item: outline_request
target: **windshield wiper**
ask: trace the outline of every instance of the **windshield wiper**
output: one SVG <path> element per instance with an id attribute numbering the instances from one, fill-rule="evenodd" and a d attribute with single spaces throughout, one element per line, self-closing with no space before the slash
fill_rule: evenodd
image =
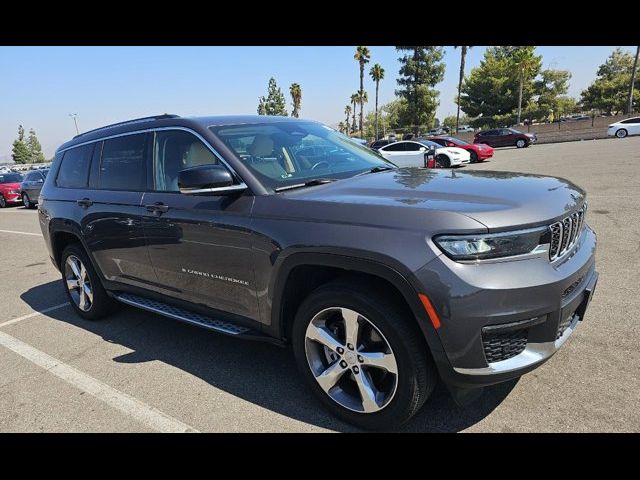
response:
<path id="1" fill-rule="evenodd" d="M 315 179 L 309 180 L 303 183 L 296 184 L 280 187 L 274 189 L 275 192 L 279 192 L 294 189 L 301 188 L 318 185 L 329 183 L 333 182 L 334 180 L 326 178 L 319 178 Z"/>
<path id="2" fill-rule="evenodd" d="M 357 175 L 357 176 L 372 173 L 376 173 L 384 171 L 386 171 L 394 169 L 394 167 L 388 166 L 377 166 L 368 170 Z"/>

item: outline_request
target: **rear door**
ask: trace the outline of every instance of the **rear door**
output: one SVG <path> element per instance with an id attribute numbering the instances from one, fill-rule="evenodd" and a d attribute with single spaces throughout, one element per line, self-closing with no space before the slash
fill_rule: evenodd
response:
<path id="1" fill-rule="evenodd" d="M 178 187 L 178 174 L 183 169 L 194 166 L 220 163 L 219 159 L 203 141 L 192 133 L 184 130 L 170 129 L 156 131 L 153 143 L 153 191 L 145 193 L 143 200 L 145 207 L 145 231 L 151 258 L 159 283 L 165 294 L 178 299 L 254 319 L 259 320 L 257 295 L 254 289 L 254 278 L 251 248 L 250 216 L 254 198 L 251 194 L 227 196 L 204 196 L 181 194 Z"/>
<path id="2" fill-rule="evenodd" d="M 513 146 L 515 143 L 515 139 L 514 134 L 510 129 L 503 128 L 498 131 L 499 134 L 496 140 L 496 146 L 504 147 L 505 146 Z"/>
<path id="3" fill-rule="evenodd" d="M 40 172 L 32 172 L 27 176 L 30 177 L 28 182 L 26 182 L 25 190 L 32 201 L 37 201 L 38 196 L 42 187 L 44 183 L 44 175 Z"/>
<path id="4" fill-rule="evenodd" d="M 498 132 L 497 130 L 490 130 L 486 132 L 485 132 L 479 136 L 479 140 L 478 143 L 484 143 L 493 147 L 497 146 Z"/>
<path id="5" fill-rule="evenodd" d="M 640 133 L 640 117 L 636 117 L 638 118 L 634 118 L 628 119 L 622 122 L 627 130 L 629 135 L 639 135 Z"/>
<path id="6" fill-rule="evenodd" d="M 83 210 L 82 228 L 88 246 L 106 279 L 134 286 L 145 288 L 157 283 L 146 244 L 142 224 L 145 210 L 142 204 L 142 196 L 148 185 L 147 177 L 151 136 L 147 133 L 140 133 L 121 136 L 105 140 L 95 144 L 89 183 L 90 187 L 79 200 L 79 208 Z"/>

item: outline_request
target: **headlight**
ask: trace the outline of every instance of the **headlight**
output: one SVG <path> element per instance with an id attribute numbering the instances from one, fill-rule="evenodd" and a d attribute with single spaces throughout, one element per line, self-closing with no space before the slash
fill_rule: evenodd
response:
<path id="1" fill-rule="evenodd" d="M 443 235 L 434 237 L 434 241 L 445 254 L 454 260 L 479 260 L 513 256 L 530 253 L 543 243 L 549 243 L 548 239 L 543 238 L 548 232 L 547 226 L 531 229 L 492 234 L 462 235 Z"/>

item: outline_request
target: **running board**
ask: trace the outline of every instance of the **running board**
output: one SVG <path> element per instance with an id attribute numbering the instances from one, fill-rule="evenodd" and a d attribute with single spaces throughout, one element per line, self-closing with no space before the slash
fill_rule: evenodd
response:
<path id="1" fill-rule="evenodd" d="M 161 302 L 128 293 L 120 293 L 115 295 L 116 299 L 123 303 L 149 311 L 177 320 L 195 325 L 229 335 L 244 335 L 252 333 L 251 329 L 231 323 L 216 319 Z"/>

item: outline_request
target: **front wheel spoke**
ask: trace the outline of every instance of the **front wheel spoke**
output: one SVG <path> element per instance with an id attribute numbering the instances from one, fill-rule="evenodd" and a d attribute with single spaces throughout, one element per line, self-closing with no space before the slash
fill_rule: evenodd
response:
<path id="1" fill-rule="evenodd" d="M 86 307 L 86 294 L 84 288 L 81 288 L 79 294 L 79 305 L 80 309 L 84 310 Z"/>
<path id="2" fill-rule="evenodd" d="M 83 285 L 83 289 L 85 294 L 87 298 L 90 303 L 93 302 L 93 294 L 91 290 L 90 286 L 88 283 L 84 283 Z"/>
<path id="3" fill-rule="evenodd" d="M 376 390 L 372 383 L 368 374 L 364 369 L 360 369 L 359 373 L 354 374 L 355 380 L 359 390 L 362 402 L 363 411 L 368 412 L 377 411 L 380 407 L 377 402 L 376 397 Z"/>
<path id="4" fill-rule="evenodd" d="M 71 279 L 66 279 L 66 283 L 69 290 L 73 290 L 78 289 L 80 285 L 78 280 L 75 278 Z"/>
<path id="5" fill-rule="evenodd" d="M 87 278 L 87 272 L 85 267 L 83 263 L 80 263 L 80 277 L 81 281 L 86 282 Z"/>
<path id="6" fill-rule="evenodd" d="M 332 333 L 325 328 L 310 324 L 307 330 L 307 337 L 325 346 L 333 351 L 338 351 L 336 350 L 343 345 L 334 337 Z"/>
<path id="7" fill-rule="evenodd" d="M 345 327 L 345 331 L 346 343 L 353 345 L 354 348 L 357 348 L 358 342 L 359 329 L 359 325 L 358 321 L 359 315 L 358 313 L 350 309 L 342 308 L 341 312 L 344 322 Z"/>
<path id="8" fill-rule="evenodd" d="M 336 362 L 323 371 L 321 374 L 315 377 L 318 382 L 323 390 L 328 393 L 336 384 L 345 372 L 345 370 L 340 366 L 340 362 L 336 360 Z"/>
<path id="9" fill-rule="evenodd" d="M 397 365 L 395 361 L 395 357 L 391 354 L 389 354 L 382 352 L 358 352 L 362 359 L 362 364 L 369 367 L 378 368 L 383 369 L 390 373 L 397 375 Z"/>
<path id="10" fill-rule="evenodd" d="M 70 266 L 76 278 L 81 279 L 81 272 L 79 266 L 78 268 L 78 263 L 76 260 L 72 259 L 70 261 Z"/>

